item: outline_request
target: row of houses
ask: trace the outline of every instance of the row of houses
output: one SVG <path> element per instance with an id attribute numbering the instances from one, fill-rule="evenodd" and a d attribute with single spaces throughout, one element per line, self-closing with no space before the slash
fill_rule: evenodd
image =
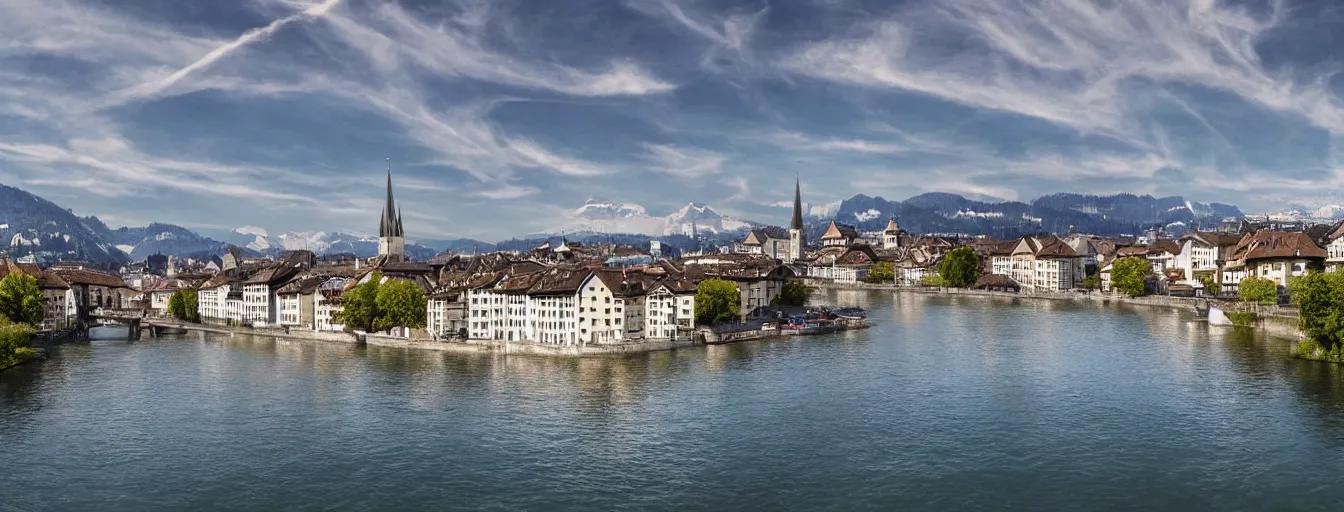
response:
<path id="1" fill-rule="evenodd" d="M 0 259 L 0 280 L 11 274 L 22 274 L 34 277 L 43 296 L 44 312 L 41 329 L 50 331 L 69 328 L 77 323 L 77 316 L 82 308 L 89 310 L 104 309 L 119 309 L 130 304 L 139 294 L 125 283 L 119 276 L 78 263 L 62 263 L 43 269 L 32 263 L 21 263 L 7 259 Z"/>

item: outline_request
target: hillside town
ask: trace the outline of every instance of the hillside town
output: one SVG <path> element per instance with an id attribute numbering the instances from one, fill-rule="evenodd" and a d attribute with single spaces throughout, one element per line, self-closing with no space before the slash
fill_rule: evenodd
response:
<path id="1" fill-rule="evenodd" d="M 1313 270 L 1336 270 L 1344 261 L 1344 223 L 1311 225 L 1229 218 L 1214 230 L 1165 233 L 1158 229 L 1132 236 L 1104 237 L 1080 233 L 1042 233 L 1004 241 L 985 236 L 909 233 L 892 217 L 881 232 L 860 232 L 853 226 L 832 220 L 818 240 L 808 240 L 804 224 L 801 182 L 796 183 L 789 227 L 758 227 L 730 246 L 668 254 L 656 240 L 643 247 L 613 243 L 545 242 L 527 251 L 442 253 L 424 262 L 407 258 L 403 216 L 394 198 L 391 168 L 386 175 L 386 197 L 380 220 L 377 257 L 320 256 L 309 250 L 288 251 L 277 257 L 251 257 L 233 245 L 220 257 L 202 260 L 155 255 L 113 274 L 79 262 L 61 262 L 42 268 L 32 263 L 0 259 L 0 278 L 15 273 L 34 276 L 46 302 L 41 329 L 53 331 L 74 327 L 81 310 L 138 310 L 148 316 L 168 316 L 170 299 L 181 289 L 197 294 L 195 317 L 203 324 L 325 332 L 354 330 L 341 322 L 345 294 L 371 280 L 409 282 L 424 294 L 424 326 L 390 327 L 382 334 L 407 338 L 490 340 L 559 345 L 586 345 L 689 338 L 697 327 L 695 302 L 699 284 L 710 279 L 728 281 L 737 289 L 740 321 L 776 315 L 778 299 L 789 281 L 815 286 L 857 286 L 861 283 L 913 287 L 936 285 L 940 264 L 955 249 L 968 246 L 980 258 L 980 274 L 971 289 L 1028 294 L 1068 293 L 1091 288 L 1113 293 L 1111 274 L 1117 259 L 1139 257 L 1152 265 L 1143 293 L 1182 296 L 1235 296 L 1240 282 L 1253 277 L 1273 281 L 1283 293 L 1292 278 Z"/>

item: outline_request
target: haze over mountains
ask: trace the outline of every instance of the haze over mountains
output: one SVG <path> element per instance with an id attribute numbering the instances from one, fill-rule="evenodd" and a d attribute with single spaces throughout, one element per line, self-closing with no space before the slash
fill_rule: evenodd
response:
<path id="1" fill-rule="evenodd" d="M 979 201 L 948 193 L 929 193 L 898 201 L 860 194 L 838 203 L 806 205 L 809 236 L 816 237 L 832 218 L 865 231 L 881 230 L 892 216 L 898 218 L 902 228 L 915 233 L 962 233 L 1014 237 L 1024 233 L 1077 231 L 1105 235 L 1135 233 L 1152 226 L 1212 227 L 1226 217 L 1242 217 L 1242 210 L 1231 204 L 1190 202 L 1179 196 L 1157 198 L 1124 194 L 1105 196 L 1054 193 L 1028 203 Z M 377 253 L 377 237 L 338 231 L 289 232 L 272 234 L 263 227 L 245 226 L 229 231 L 193 230 L 171 224 L 153 223 L 143 227 L 110 228 L 95 216 L 79 217 L 66 208 L 19 189 L 0 185 L 0 242 L 4 253 L 15 256 L 38 253 L 48 258 L 83 259 L 102 264 L 121 264 L 159 253 L 181 257 L 222 253 L 227 244 L 234 244 L 258 255 L 306 248 L 320 254 L 350 253 L 363 258 Z M 685 236 L 693 224 L 698 235 L 727 240 L 754 226 L 787 224 L 790 209 L 780 204 L 778 216 L 768 219 L 743 220 L 722 214 L 710 205 L 692 202 L 664 216 L 650 215 L 642 205 L 596 198 L 587 201 L 551 232 L 509 240 L 509 247 L 526 246 L 527 241 L 549 238 L 563 232 L 574 236 L 626 234 L 624 241 Z M 497 244 L 469 239 L 411 239 L 407 245 L 408 256 L 423 260 L 445 250 L 463 252 L 495 250 Z M 1328 206 L 1302 211 L 1292 210 L 1291 215 L 1344 217 L 1344 207 Z"/>

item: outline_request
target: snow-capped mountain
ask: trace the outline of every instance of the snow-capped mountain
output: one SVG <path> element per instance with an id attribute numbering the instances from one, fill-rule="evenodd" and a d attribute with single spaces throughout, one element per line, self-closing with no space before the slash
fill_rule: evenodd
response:
<path id="1" fill-rule="evenodd" d="M 844 201 L 833 201 L 835 202 L 817 204 L 811 203 L 804 203 L 804 211 L 805 217 L 814 218 L 819 218 L 828 219 L 833 217 L 839 210 Z"/>
<path id="2" fill-rule="evenodd" d="M 705 232 L 720 233 L 750 229 L 754 224 L 750 222 L 722 215 L 707 205 L 690 202 L 683 208 L 667 216 L 665 220 L 663 235 L 684 234 L 689 234 L 693 228 L 698 232 Z"/>
<path id="3" fill-rule="evenodd" d="M 273 247 L 269 239 L 268 233 L 265 229 L 254 226 L 245 226 L 234 229 L 229 236 L 228 242 L 236 245 L 257 251 L 267 251 Z"/>
<path id="4" fill-rule="evenodd" d="M 278 235 L 268 242 L 284 250 L 309 250 L 320 255 L 329 252 L 330 246 L 330 239 L 327 233 L 319 231 L 320 232 L 289 232 Z"/>
<path id="5" fill-rule="evenodd" d="M 571 218 L 564 225 L 557 227 L 555 231 L 642 234 L 654 235 L 663 233 L 664 219 L 649 216 L 644 208 L 639 204 L 615 202 L 602 198 L 590 198 L 572 213 Z"/>

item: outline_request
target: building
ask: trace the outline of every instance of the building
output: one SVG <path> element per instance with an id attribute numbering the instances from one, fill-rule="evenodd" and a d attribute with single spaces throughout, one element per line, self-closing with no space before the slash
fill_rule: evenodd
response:
<path id="1" fill-rule="evenodd" d="M 808 267 L 808 277 L 832 280 L 838 282 L 852 283 L 866 280 L 869 271 L 880 258 L 868 244 L 855 244 L 837 256 L 830 265 L 813 265 Z"/>
<path id="2" fill-rule="evenodd" d="M 882 233 L 882 248 L 888 250 L 893 250 L 901 248 L 904 244 L 908 243 L 909 236 L 904 230 L 900 228 L 896 218 L 892 217 Z"/>
<path id="3" fill-rule="evenodd" d="M 1061 291 L 1073 289 L 1079 285 L 1085 277 L 1084 259 L 1077 254 L 1070 246 L 1057 236 L 1046 235 L 1044 236 L 1028 236 L 1018 239 L 1013 249 L 1006 258 L 995 255 L 991 265 L 991 273 L 998 275 L 1006 275 L 1018 283 L 1022 290 L 1033 291 Z"/>
<path id="4" fill-rule="evenodd" d="M 1305 232 L 1280 232 L 1263 229 L 1252 234 L 1246 234 L 1230 252 L 1223 269 L 1223 287 L 1234 292 L 1243 279 L 1253 276 L 1273 280 L 1281 287 L 1287 287 L 1289 278 L 1305 275 L 1310 269 L 1323 270 L 1329 253 Z"/>
<path id="5" fill-rule="evenodd" d="M 242 294 L 243 322 L 250 325 L 273 325 L 279 323 L 278 300 L 277 291 L 291 280 L 299 271 L 301 267 L 291 266 L 283 262 L 276 262 L 265 266 L 256 271 L 249 277 L 242 281 Z"/>
<path id="6" fill-rule="evenodd" d="M 320 286 L 329 280 L 326 276 L 316 275 L 308 275 L 294 279 L 279 288 L 276 292 L 278 303 L 278 320 L 281 325 L 315 329 L 316 323 L 315 311 L 316 299 Z"/>
<path id="7" fill-rule="evenodd" d="M 0 259 L 0 280 L 10 274 L 22 274 L 34 277 L 43 296 L 44 313 L 42 323 L 38 328 L 49 331 L 67 328 L 71 325 L 72 312 L 70 305 L 73 301 L 73 293 L 69 284 L 64 281 L 60 276 L 52 272 L 39 269 L 35 264 L 27 263 L 20 263 L 7 259 Z"/>
<path id="8" fill-rule="evenodd" d="M 648 339 L 681 339 L 691 335 L 695 322 L 695 301 L 696 285 L 688 280 L 677 278 L 668 278 L 658 281 L 645 296 L 645 334 Z"/>
<path id="9" fill-rule="evenodd" d="M 109 309 L 119 309 L 123 307 L 122 291 L 132 289 L 118 276 L 86 267 L 80 264 L 63 264 L 53 266 L 46 271 L 56 274 L 63 281 L 70 286 L 71 294 L 67 296 L 67 310 L 70 316 L 78 316 L 81 307 L 92 309 L 104 308 Z"/>
<path id="10" fill-rule="evenodd" d="M 1241 236 L 1215 232 L 1191 231 L 1179 239 L 1180 248 L 1173 261 L 1174 268 L 1180 269 L 1184 277 L 1182 283 L 1202 288 L 1201 278 L 1210 277 L 1216 282 L 1221 282 L 1222 276 L 1221 269 L 1225 258 L 1240 240 Z"/>
<path id="11" fill-rule="evenodd" d="M 337 315 L 342 312 L 341 298 L 347 286 L 351 283 L 352 279 L 343 277 L 332 277 L 321 284 L 313 297 L 314 320 L 313 329 L 317 331 L 335 332 L 344 330 L 344 325 L 338 321 Z"/>
<path id="12" fill-rule="evenodd" d="M 1327 234 L 1323 237 L 1322 241 L 1327 253 L 1327 258 L 1325 262 L 1325 270 L 1328 272 L 1333 272 L 1344 269 L 1344 221 L 1340 221 L 1333 226 Z"/>
<path id="13" fill-rule="evenodd" d="M 394 203 L 389 161 L 387 173 L 387 179 L 386 202 L 380 222 L 379 235 L 379 246 L 378 255 L 384 259 L 398 261 L 404 258 L 405 243 L 403 226 L 400 211 Z"/>
<path id="14" fill-rule="evenodd" d="M 788 261 L 793 262 L 802 260 L 806 241 L 805 227 L 803 217 L 800 188 L 800 180 L 797 180 L 795 190 L 795 198 L 792 217 L 789 229 L 789 254 Z"/>
<path id="15" fill-rule="evenodd" d="M 784 260 L 790 259 L 792 252 L 789 232 L 781 228 L 771 226 L 751 230 L 743 241 L 735 245 L 735 252 L 750 254 L 762 254 L 775 259 Z"/>
<path id="16" fill-rule="evenodd" d="M 839 223 L 833 220 L 821 238 L 823 248 L 828 247 L 848 247 L 860 237 L 854 226 Z"/>

